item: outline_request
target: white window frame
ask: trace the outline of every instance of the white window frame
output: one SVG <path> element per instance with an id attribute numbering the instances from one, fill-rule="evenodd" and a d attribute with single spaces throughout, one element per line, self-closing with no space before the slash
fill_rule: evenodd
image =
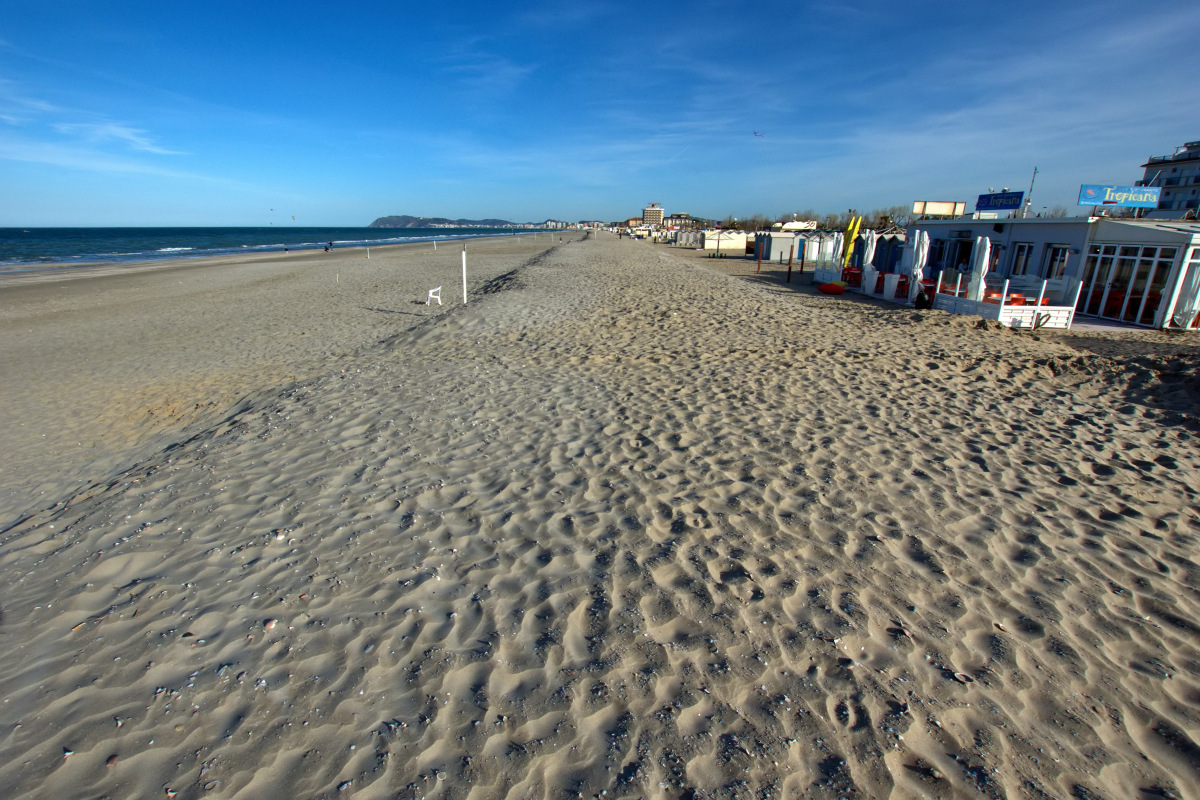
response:
<path id="1" fill-rule="evenodd" d="M 1045 250 L 1045 254 L 1041 271 L 1041 277 L 1048 281 L 1058 281 L 1064 279 L 1067 266 L 1069 265 L 1070 245 L 1055 243 L 1046 244 Z M 1057 276 L 1050 275 L 1052 267 L 1054 255 L 1056 251 L 1061 251 L 1063 256 L 1061 263 L 1062 274 Z"/>
<path id="2" fill-rule="evenodd" d="M 1013 256 L 1010 265 L 1010 276 L 1023 276 L 1029 274 L 1029 267 L 1032 261 L 1035 245 L 1031 242 L 1017 242 L 1013 244 Z M 1017 271 L 1018 264 L 1022 270 Z M 1022 254 L 1024 258 L 1022 262 L 1021 258 Z"/>

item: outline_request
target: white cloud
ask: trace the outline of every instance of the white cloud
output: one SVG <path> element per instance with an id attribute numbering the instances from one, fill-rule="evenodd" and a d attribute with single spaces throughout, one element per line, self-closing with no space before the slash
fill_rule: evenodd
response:
<path id="1" fill-rule="evenodd" d="M 57 132 L 69 135 L 75 135 L 90 141 L 97 142 L 115 141 L 123 143 L 132 149 L 145 152 L 168 155 L 178 155 L 182 153 L 157 146 L 144 130 L 117 123 L 106 122 L 96 123 L 54 123 L 51 127 Z"/>

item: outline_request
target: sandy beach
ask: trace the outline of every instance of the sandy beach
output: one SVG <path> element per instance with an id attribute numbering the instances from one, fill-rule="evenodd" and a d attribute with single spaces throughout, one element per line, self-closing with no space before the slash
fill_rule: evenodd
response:
<path id="1" fill-rule="evenodd" d="M 334 359 L 415 326 L 453 306 L 424 305 L 428 290 L 442 283 L 444 303 L 461 297 L 461 242 L 442 242 L 436 250 L 430 242 L 372 248 L 370 259 L 362 248 L 53 269 L 0 275 L 0 403 L 6 423 L 0 427 L 0 525 L 7 524 L 37 498 L 56 497 L 98 475 L 122 469 L 140 457 L 179 440 L 181 430 L 198 430 L 232 412 L 248 395 L 329 370 Z M 560 238 L 543 234 L 470 241 L 469 284 L 477 287 L 516 267 Z"/>
<path id="2" fill-rule="evenodd" d="M 977 326 L 975 319 L 817 294 L 802 279 L 643 242 L 575 236 L 471 244 L 471 303 L 456 303 L 459 249 L 412 246 L 215 264 L 174 265 L 126 274 L 4 286 L 0 316 L 4 461 L 0 487 L 0 796 L 16 798 L 580 798 L 1200 798 L 1199 340 L 1151 332 L 1031 335 Z M 447 306 L 416 305 L 439 282 Z"/>

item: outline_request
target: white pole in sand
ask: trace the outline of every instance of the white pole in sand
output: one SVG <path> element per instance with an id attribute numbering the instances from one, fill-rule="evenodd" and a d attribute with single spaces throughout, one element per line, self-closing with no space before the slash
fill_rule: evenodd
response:
<path id="1" fill-rule="evenodd" d="M 464 243 L 462 251 L 462 267 L 463 289 L 463 305 L 467 304 L 467 289 L 466 266 L 466 247 Z"/>
<path id="2" fill-rule="evenodd" d="M 366 258 L 369 259 L 369 246 L 367 246 L 366 249 Z"/>

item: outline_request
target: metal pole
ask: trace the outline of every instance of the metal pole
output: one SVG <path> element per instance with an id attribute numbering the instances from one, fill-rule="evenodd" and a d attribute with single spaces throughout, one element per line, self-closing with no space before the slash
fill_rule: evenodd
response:
<path id="1" fill-rule="evenodd" d="M 793 242 L 789 250 L 788 270 L 786 282 L 790 283 L 791 278 L 792 274 L 792 266 L 795 246 Z"/>
<path id="2" fill-rule="evenodd" d="M 467 288 L 466 265 L 466 247 L 464 243 L 462 250 L 462 269 L 463 291 L 463 305 L 467 304 Z"/>
<path id="3" fill-rule="evenodd" d="M 1040 310 L 1046 289 L 1047 281 L 1043 280 L 1036 303 L 1036 307 Z"/>
<path id="4" fill-rule="evenodd" d="M 1031 183 L 1029 193 L 1026 198 L 1026 203 L 1025 210 L 1022 216 L 1026 218 L 1028 209 L 1032 207 L 1032 196 L 1038 170 L 1036 166 L 1035 166 L 1031 180 Z"/>

